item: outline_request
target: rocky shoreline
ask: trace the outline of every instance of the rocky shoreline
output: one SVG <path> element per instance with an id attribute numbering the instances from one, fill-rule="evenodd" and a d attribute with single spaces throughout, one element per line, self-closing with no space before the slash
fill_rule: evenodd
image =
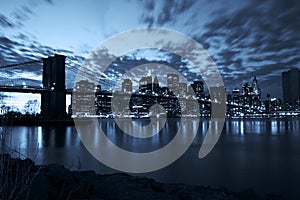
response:
<path id="1" fill-rule="evenodd" d="M 161 183 L 149 178 L 132 176 L 124 173 L 110 174 L 101 175 L 97 174 L 93 171 L 71 171 L 60 165 L 53 164 L 47 165 L 35 165 L 33 161 L 29 159 L 22 160 L 17 158 L 13 158 L 8 154 L 1 154 L 0 159 L 0 199 L 80 199 L 131 200 L 137 199 L 174 200 L 187 200 L 212 199 L 282 199 L 282 197 L 270 194 L 263 196 L 259 196 L 253 191 L 247 191 L 240 193 L 233 192 L 223 188 L 217 188 L 179 184 L 171 184 Z"/>

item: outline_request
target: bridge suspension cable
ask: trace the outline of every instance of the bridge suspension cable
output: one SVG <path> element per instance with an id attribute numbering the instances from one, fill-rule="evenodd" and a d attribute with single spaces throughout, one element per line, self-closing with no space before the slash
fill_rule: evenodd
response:
<path id="1" fill-rule="evenodd" d="M 6 71 L 7 69 L 16 67 L 24 65 L 39 63 L 42 63 L 42 60 L 32 60 L 27 62 L 17 63 L 0 66 L 0 70 L 5 70 L 2 72 L 11 74 L 10 76 L 12 79 L 13 73 L 13 72 Z M 68 70 L 75 75 L 79 75 L 80 78 L 89 80 L 90 76 L 88 75 L 79 74 L 76 72 L 78 72 L 76 68 L 73 67 L 76 66 L 80 67 L 79 63 L 69 60 L 69 62 L 73 63 L 74 66 L 68 65 L 66 65 L 66 70 Z M 102 75 L 99 79 L 99 84 L 106 87 L 111 88 L 115 86 L 117 82 L 118 81 L 108 79 L 103 76 Z M 19 81 L 15 80 L 10 80 L 9 78 L 5 78 L 8 80 L 6 81 L 0 81 L 3 82 L 11 82 L 12 86 L 13 85 L 16 84 L 14 83 Z M 10 81 L 14 81 L 12 82 Z"/>
<path id="2" fill-rule="evenodd" d="M 36 63 L 43 62 L 40 60 L 31 60 L 33 61 L 29 61 L 21 63 L 10 64 L 8 65 L 0 66 L 0 69 L 8 68 L 13 67 L 24 65 Z"/>
<path id="3" fill-rule="evenodd" d="M 99 83 L 101 86 L 105 86 L 109 88 L 111 88 L 115 86 L 117 82 L 118 81 L 112 80 L 110 80 L 106 78 L 103 76 L 102 75 L 99 79 Z M 77 76 L 79 76 L 80 79 L 85 79 L 89 80 L 91 77 L 91 76 L 87 74 L 85 75 L 81 73 L 78 73 L 77 69 L 75 69 L 72 67 L 68 65 L 65 66 L 69 66 L 66 69 L 73 73 Z"/>

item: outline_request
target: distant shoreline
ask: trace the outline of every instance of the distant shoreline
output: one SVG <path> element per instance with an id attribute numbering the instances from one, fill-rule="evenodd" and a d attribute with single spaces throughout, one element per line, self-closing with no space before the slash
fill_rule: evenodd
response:
<path id="1" fill-rule="evenodd" d="M 17 118 L 13 119 L 5 120 L 8 122 L 4 125 L 11 126 L 21 126 L 25 125 L 32 126 L 46 126 L 57 125 L 61 125 L 74 126 L 74 120 L 70 118 L 71 119 L 55 119 L 51 120 L 38 118 Z M 4 120 L 5 119 L 1 118 L 0 119 L 1 124 L 4 124 Z"/>
<path id="2" fill-rule="evenodd" d="M 51 126 L 55 125 L 68 126 L 75 126 L 74 118 L 56 119 L 51 119 L 33 118 L 35 117 L 29 118 L 11 118 L 7 119 L 2 116 L 0 116 L 0 126 Z M 260 120 L 281 119 L 285 119 L 287 120 L 296 118 L 300 118 L 300 117 L 296 116 L 285 116 L 283 117 L 226 117 L 226 120 Z M 78 121 L 82 120 L 84 122 L 88 122 L 91 118 L 77 118 Z M 133 120 L 148 120 L 151 118 L 133 118 Z M 112 120 L 114 118 L 92 118 L 94 119 Z M 196 119 L 198 118 L 189 117 L 185 117 L 182 119 Z M 128 120 L 132 118 L 117 118 L 120 119 Z M 211 119 L 208 117 L 204 117 L 206 118 L 200 118 L 200 120 L 203 119 Z M 181 119 L 178 117 L 176 117 L 172 119 Z"/>

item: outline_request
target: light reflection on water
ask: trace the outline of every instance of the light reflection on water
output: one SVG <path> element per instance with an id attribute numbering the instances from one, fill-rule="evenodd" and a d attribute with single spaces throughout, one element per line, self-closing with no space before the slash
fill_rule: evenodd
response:
<path id="1" fill-rule="evenodd" d="M 296 118 L 289 119 L 236 119 L 226 120 L 221 137 L 214 149 L 203 159 L 198 159 L 198 153 L 209 124 L 208 119 L 201 119 L 198 128 L 198 134 L 187 152 L 173 164 L 159 171 L 141 174 L 165 182 L 172 182 L 226 187 L 236 191 L 248 188 L 253 188 L 259 192 L 277 192 L 286 195 L 300 195 L 298 191 L 300 176 L 300 119 Z M 112 173 L 116 171 L 105 166 L 92 157 L 82 144 L 74 127 L 68 126 L 44 127 L 30 126 L 6 127 L 5 142 L 1 142 L 2 149 L 6 145 L 32 158 L 37 164 L 58 163 L 73 169 L 92 169 L 100 173 Z M 102 120 L 100 124 L 102 128 L 113 143 L 125 149 L 136 152 L 146 152 L 158 149 L 166 145 L 173 138 L 179 127 L 184 131 L 182 136 L 183 140 L 197 129 L 196 120 L 185 120 L 181 123 L 176 119 L 170 119 L 159 133 L 150 138 L 139 139 L 123 133 L 112 120 Z M 98 145 L 98 134 L 94 133 L 94 145 Z M 127 131 L 137 130 L 128 125 Z M 134 121 L 138 124 L 144 121 Z M 153 127 L 154 132 L 159 127 Z M 82 168 L 78 167 L 79 160 Z"/>
<path id="2" fill-rule="evenodd" d="M 300 122 L 298 118 L 287 119 L 279 118 L 277 119 L 237 119 L 227 120 L 225 124 L 226 127 L 226 131 L 225 129 L 226 134 L 238 134 L 242 135 L 247 134 L 265 134 L 278 135 L 292 133 L 290 134 L 298 133 L 293 130 L 299 130 Z"/>

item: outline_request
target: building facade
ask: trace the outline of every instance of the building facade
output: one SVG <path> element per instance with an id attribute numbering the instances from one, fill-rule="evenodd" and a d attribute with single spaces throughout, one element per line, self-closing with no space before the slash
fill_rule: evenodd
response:
<path id="1" fill-rule="evenodd" d="M 197 97 L 203 98 L 205 96 L 204 91 L 204 83 L 201 81 L 194 81 L 191 85 L 191 86 L 195 93 Z"/>
<path id="2" fill-rule="evenodd" d="M 174 90 L 178 89 L 179 83 L 179 78 L 178 74 L 172 73 L 168 74 L 167 75 L 167 86 L 169 89 L 169 90 L 173 91 L 171 90 L 176 91 Z"/>
<path id="3" fill-rule="evenodd" d="M 282 73 L 282 87 L 283 101 L 286 103 L 294 105 L 300 100 L 300 73 L 299 69 L 295 68 L 294 68 Z"/>
<path id="4" fill-rule="evenodd" d="M 129 79 L 124 79 L 123 83 L 122 84 L 122 92 L 127 93 L 132 93 L 133 88 L 133 84 L 131 80 Z"/>

